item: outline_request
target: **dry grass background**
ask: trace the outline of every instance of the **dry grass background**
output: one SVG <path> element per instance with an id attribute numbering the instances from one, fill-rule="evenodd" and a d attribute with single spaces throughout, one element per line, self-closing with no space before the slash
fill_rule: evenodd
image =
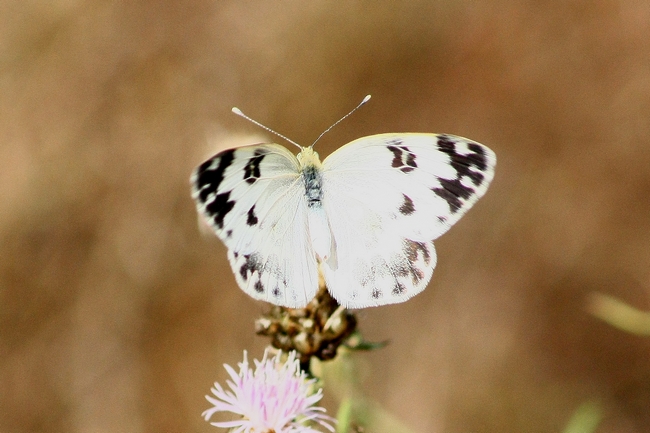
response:
<path id="1" fill-rule="evenodd" d="M 490 146 L 499 156 L 496 177 L 488 194 L 457 226 L 437 242 L 439 264 L 428 290 L 405 304 L 365 310 L 359 314 L 362 330 L 370 340 L 391 339 L 387 349 L 359 356 L 365 377 L 363 391 L 417 432 L 560 432 L 581 402 L 595 401 L 605 415 L 597 433 L 650 432 L 650 339 L 623 333 L 589 315 L 584 309 L 590 292 L 609 293 L 642 310 L 650 308 L 650 3 L 632 0 L 517 2 L 428 1 L 278 2 L 184 0 L 115 2 L 113 1 L 0 2 L 0 432 L 91 432 L 216 431 L 200 418 L 211 382 L 226 379 L 222 364 L 239 362 L 243 348 L 259 358 L 266 341 L 253 335 L 253 320 L 266 308 L 237 289 L 220 242 L 200 235 L 188 185 L 190 169 L 211 153 L 261 131 L 229 112 L 233 105 L 305 145 L 370 92 L 373 101 L 319 142 L 321 156 L 356 137 L 383 132 L 446 132 L 467 136 Z"/>

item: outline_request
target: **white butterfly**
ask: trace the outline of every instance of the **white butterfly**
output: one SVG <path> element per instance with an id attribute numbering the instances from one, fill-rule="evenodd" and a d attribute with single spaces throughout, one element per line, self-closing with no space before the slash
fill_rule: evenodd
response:
<path id="1" fill-rule="evenodd" d="M 302 147 L 297 157 L 284 147 L 277 144 L 258 144 L 222 151 L 196 168 L 191 177 L 192 195 L 199 211 L 227 247 L 229 260 L 239 286 L 252 297 L 286 307 L 299 308 L 306 306 L 317 293 L 319 265 L 330 293 L 343 307 L 358 308 L 403 302 L 422 291 L 429 282 L 437 260 L 433 241 L 447 231 L 486 191 L 494 175 L 496 156 L 489 148 L 468 139 L 446 134 L 406 133 L 389 133 L 364 137 L 346 144 L 321 162 L 312 147 Z"/>

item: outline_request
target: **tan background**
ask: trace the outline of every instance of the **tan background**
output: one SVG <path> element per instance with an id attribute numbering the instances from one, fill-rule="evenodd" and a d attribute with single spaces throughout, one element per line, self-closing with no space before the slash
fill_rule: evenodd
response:
<path id="1" fill-rule="evenodd" d="M 200 235 L 188 185 L 190 169 L 213 151 L 243 141 L 242 134 L 262 132 L 229 112 L 232 105 L 305 145 L 370 92 L 373 101 L 326 136 L 317 146 L 322 156 L 354 138 L 380 132 L 447 132 L 470 137 L 493 148 L 499 157 L 496 177 L 488 194 L 458 225 L 437 242 L 439 264 L 428 290 L 405 304 L 365 310 L 358 315 L 367 338 L 392 340 L 387 349 L 360 356 L 366 376 L 363 391 L 416 432 L 560 432 L 579 405 L 590 400 L 600 405 L 604 418 L 597 432 L 650 432 L 650 338 L 624 334 L 585 312 L 589 292 L 613 294 L 637 308 L 650 310 L 650 4 L 646 1 L 442 1 L 266 2 L 201 0 L 114 2 L 110 1 L 0 2 L 0 432 L 216 432 L 200 416 L 210 384 L 227 376 L 220 364 L 239 362 L 244 348 L 259 358 L 266 341 L 253 335 L 253 320 L 266 308 L 237 289 L 219 240 Z"/>

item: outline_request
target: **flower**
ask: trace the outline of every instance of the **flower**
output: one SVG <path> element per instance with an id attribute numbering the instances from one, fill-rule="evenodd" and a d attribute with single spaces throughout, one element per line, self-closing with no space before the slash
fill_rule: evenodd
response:
<path id="1" fill-rule="evenodd" d="M 286 361 L 282 363 L 280 351 L 275 357 L 269 358 L 269 348 L 261 361 L 255 360 L 255 371 L 249 367 L 246 350 L 238 373 L 228 365 L 224 365 L 231 379 L 226 382 L 231 390 L 225 391 L 218 382 L 211 389 L 213 396 L 207 395 L 206 399 L 214 406 L 201 414 L 207 422 L 215 412 L 231 412 L 241 416 L 240 419 L 224 422 L 211 422 L 215 427 L 229 428 L 235 433 L 320 433 L 309 426 L 314 421 L 334 433 L 334 429 L 330 423 L 334 419 L 324 414 L 325 408 L 314 406 L 322 397 L 322 388 L 313 393 L 315 379 L 308 379 L 306 374 L 300 369 L 300 364 L 295 351 L 290 352 Z"/>

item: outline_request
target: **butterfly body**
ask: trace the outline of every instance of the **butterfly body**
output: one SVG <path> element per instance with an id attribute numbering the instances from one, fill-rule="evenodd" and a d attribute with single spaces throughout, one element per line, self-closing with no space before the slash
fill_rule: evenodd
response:
<path id="1" fill-rule="evenodd" d="M 327 220 L 322 201 L 323 197 L 323 186 L 322 165 L 318 155 L 310 146 L 301 150 L 297 157 L 300 165 L 301 179 L 303 181 L 305 189 L 305 195 L 307 199 L 309 236 L 317 258 L 321 261 L 328 259 L 331 246 L 331 234 L 328 228 Z"/>
<path id="2" fill-rule="evenodd" d="M 493 176 L 496 158 L 490 149 L 473 141 L 452 135 L 420 134 L 381 134 L 358 139 L 340 148 L 322 162 L 311 147 L 302 148 L 297 156 L 278 144 L 260 144 L 225 150 L 197 167 L 192 176 L 193 195 L 199 211 L 227 247 L 230 263 L 238 283 L 244 291 L 255 298 L 290 307 L 304 307 L 317 292 L 319 268 L 332 295 L 341 305 L 356 308 L 402 302 L 422 291 L 430 279 L 437 260 L 433 241 L 449 229 L 485 192 Z"/>

